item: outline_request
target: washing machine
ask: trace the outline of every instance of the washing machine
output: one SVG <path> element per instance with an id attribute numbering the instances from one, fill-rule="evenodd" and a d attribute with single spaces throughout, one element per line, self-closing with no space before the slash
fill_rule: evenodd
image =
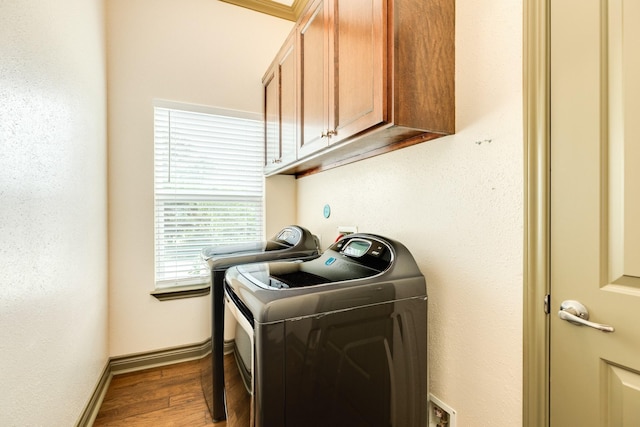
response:
<path id="1" fill-rule="evenodd" d="M 224 399 L 224 367 L 223 363 L 224 351 L 224 291 L 223 286 L 225 273 L 227 269 L 235 265 L 276 260 L 309 260 L 318 257 L 320 253 L 318 239 L 308 229 L 295 225 L 291 225 L 282 229 L 273 237 L 267 241 L 215 246 L 204 248 L 201 253 L 201 258 L 207 263 L 210 273 L 212 320 L 212 346 L 210 355 L 202 359 L 201 368 L 201 380 L 203 393 L 213 420 L 217 422 L 225 419 L 226 415 Z"/>
<path id="2" fill-rule="evenodd" d="M 226 333 L 233 338 L 234 351 L 224 361 L 228 366 L 233 358 L 233 371 L 226 371 L 225 380 L 227 395 L 227 426 L 232 427 L 290 427 L 311 426 L 424 427 L 427 423 L 427 292 L 425 280 L 409 250 L 399 242 L 376 235 L 360 233 L 345 236 L 325 251 L 319 258 L 304 262 L 272 262 L 236 266 L 227 271 L 225 281 L 225 308 L 236 321 L 225 324 Z"/>

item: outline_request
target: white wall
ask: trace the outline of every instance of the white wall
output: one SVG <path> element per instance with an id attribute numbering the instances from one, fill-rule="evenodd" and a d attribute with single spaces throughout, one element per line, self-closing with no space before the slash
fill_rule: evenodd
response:
<path id="1" fill-rule="evenodd" d="M 267 238 L 274 236 L 285 226 L 293 224 L 297 224 L 296 209 L 297 211 L 297 184 L 295 177 L 287 175 L 275 175 L 265 179 L 265 233 Z"/>
<path id="2" fill-rule="evenodd" d="M 107 360 L 107 261 L 105 37 L 102 0 L 61 0 L 55 1 L 22 0 L 0 2 L 0 384 L 0 426 L 70 426 L 75 424 L 94 389 Z"/>
<path id="3" fill-rule="evenodd" d="M 262 113 L 262 91 L 261 78 L 294 23 L 217 1 L 202 0 L 108 0 L 107 5 L 109 129 L 110 349 L 112 357 L 201 342 L 210 336 L 210 299 L 206 297 L 160 302 L 148 293 L 154 289 L 153 196 L 153 112 L 152 103 L 154 98 Z"/>
<path id="4" fill-rule="evenodd" d="M 335 239 L 337 225 L 357 225 L 360 231 L 382 234 L 405 243 L 415 256 L 427 281 L 429 300 L 429 360 L 430 392 L 458 411 L 458 426 L 521 426 L 522 386 L 522 311 L 523 191 L 522 50 L 522 3 L 514 0 L 457 0 L 456 5 L 456 85 L 457 131 L 455 135 L 303 178 L 298 180 L 298 221 L 320 235 L 324 248 Z M 322 213 L 326 202 L 333 208 L 330 218 L 325 220 Z"/>
<path id="5" fill-rule="evenodd" d="M 203 341 L 208 335 L 208 298 L 158 302 L 148 294 L 153 289 L 152 180 L 152 98 L 159 98 L 260 112 L 260 78 L 292 24 L 216 1 L 107 0 L 109 69 L 110 133 L 109 161 L 110 351 L 107 344 L 104 51 L 102 1 L 60 0 L 54 3 L 25 0 L 0 4 L 0 173 L 0 376 L 0 425 L 73 425 L 89 396 L 109 355 L 121 355 Z M 457 135 L 298 180 L 298 222 L 321 235 L 325 247 L 335 236 L 336 225 L 353 225 L 403 241 L 414 253 L 427 279 L 429 296 L 429 363 L 432 392 L 459 412 L 459 425 L 521 425 L 522 183 L 521 0 L 457 0 Z M 295 219 L 283 210 L 283 224 L 272 218 L 271 231 Z M 332 215 L 327 221 L 321 216 L 324 203 L 331 203 Z M 290 193 L 292 184 L 286 179 L 281 185 Z"/>

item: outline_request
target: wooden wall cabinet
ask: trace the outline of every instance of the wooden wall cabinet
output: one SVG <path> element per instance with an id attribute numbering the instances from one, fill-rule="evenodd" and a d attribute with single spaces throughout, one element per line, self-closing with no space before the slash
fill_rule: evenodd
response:
<path id="1" fill-rule="evenodd" d="M 265 153 L 265 161 L 264 170 L 266 174 L 283 167 L 296 161 L 297 157 L 298 136 L 297 116 L 298 112 L 297 89 L 297 67 L 295 43 L 295 33 L 292 33 L 288 38 L 262 79 L 264 91 Z"/>
<path id="2" fill-rule="evenodd" d="M 298 153 L 296 161 L 283 163 L 272 173 L 306 174 L 353 162 L 389 151 L 429 140 L 455 132 L 455 67 L 455 0 L 311 0 L 298 22 L 296 29 L 298 107 L 297 118 Z"/>

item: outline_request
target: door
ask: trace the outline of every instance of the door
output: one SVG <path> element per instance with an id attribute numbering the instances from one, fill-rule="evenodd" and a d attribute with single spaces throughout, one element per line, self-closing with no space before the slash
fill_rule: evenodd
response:
<path id="1" fill-rule="evenodd" d="M 297 152 L 297 136 L 296 123 L 297 119 L 296 76 L 295 33 L 291 33 L 263 78 L 265 134 L 265 173 L 271 172 L 295 161 Z"/>
<path id="2" fill-rule="evenodd" d="M 288 164 L 296 160 L 297 154 L 297 133 L 296 129 L 297 123 L 297 91 L 295 41 L 295 34 L 292 34 L 283 47 L 284 52 L 279 60 L 279 78 L 280 94 L 279 98 L 280 106 L 280 127 L 281 165 Z"/>
<path id="3" fill-rule="evenodd" d="M 550 251 L 551 323 L 550 342 L 550 423 L 551 427 L 570 426 L 640 426 L 640 24 L 640 0 L 552 0 L 550 13 L 551 25 L 551 228 Z M 613 326 L 614 332 L 603 332 L 588 326 L 579 326 L 559 318 L 559 306 L 566 300 L 577 300 L 588 309 L 591 321 Z"/>
<path id="4" fill-rule="evenodd" d="M 325 147 L 329 144 L 340 142 L 383 121 L 384 116 L 386 40 L 385 26 L 386 0 L 319 0 L 314 3 L 301 21 L 299 41 L 301 60 L 301 138 L 299 154 L 303 157 Z"/>
<path id="5" fill-rule="evenodd" d="M 329 85 L 328 78 L 328 46 L 327 33 L 328 19 L 327 5 L 325 0 L 317 0 L 312 5 L 305 16 L 301 19 L 299 36 L 300 70 L 300 98 L 301 102 L 300 125 L 300 145 L 298 153 L 301 158 L 316 151 L 328 145 L 327 131 L 328 127 L 327 120 L 329 108 L 328 89 Z"/>
<path id="6" fill-rule="evenodd" d="M 333 61 L 332 78 L 330 87 L 333 92 L 330 97 L 332 101 L 330 106 L 329 129 L 334 131 L 329 140 L 330 144 L 341 141 L 382 122 L 385 91 L 384 68 L 386 49 L 385 17 L 386 13 L 386 0 L 339 0 L 334 2 L 332 12 L 334 29 L 331 33 L 329 56 Z"/>
<path id="7" fill-rule="evenodd" d="M 268 71 L 263 79 L 265 136 L 265 171 L 274 170 L 281 158 L 280 127 L 279 106 L 279 94 L 277 70 L 275 63 Z"/>

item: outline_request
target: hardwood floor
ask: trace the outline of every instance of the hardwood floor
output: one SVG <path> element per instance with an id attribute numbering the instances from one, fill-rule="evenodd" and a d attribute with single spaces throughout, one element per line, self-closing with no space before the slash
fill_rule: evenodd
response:
<path id="1" fill-rule="evenodd" d="M 94 426 L 160 426 L 191 427 L 206 426 L 225 427 L 227 422 L 213 423 L 201 390 L 200 369 L 200 361 L 198 360 L 114 376 L 112 380 L 95 421 Z"/>

